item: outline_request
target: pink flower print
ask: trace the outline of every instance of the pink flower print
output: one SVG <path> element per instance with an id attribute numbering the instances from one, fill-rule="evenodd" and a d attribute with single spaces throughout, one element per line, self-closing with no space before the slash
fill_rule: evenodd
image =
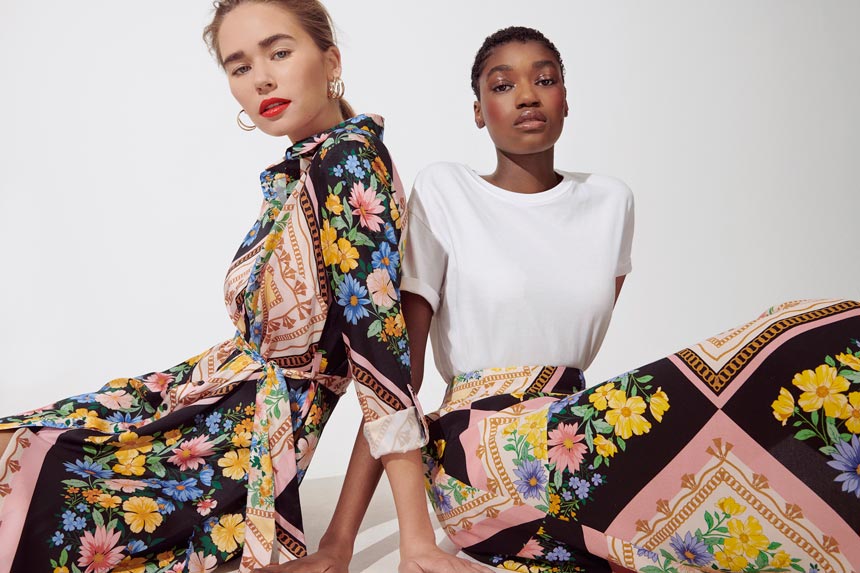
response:
<path id="1" fill-rule="evenodd" d="M 206 555 L 201 551 L 191 555 L 188 562 L 188 566 L 190 573 L 209 573 L 215 570 L 218 561 L 214 555 Z"/>
<path id="2" fill-rule="evenodd" d="M 365 187 L 361 182 L 353 183 L 352 191 L 349 200 L 349 204 L 353 207 L 352 214 L 359 216 L 359 220 L 361 225 L 370 229 L 375 232 L 380 231 L 383 220 L 376 215 L 385 211 L 382 203 L 373 190 Z"/>
<path id="3" fill-rule="evenodd" d="M 209 514 L 217 505 L 217 500 L 213 499 L 203 499 L 196 504 L 197 511 L 200 515 L 205 516 Z"/>
<path id="4" fill-rule="evenodd" d="M 116 390 L 96 394 L 95 399 L 97 402 L 108 408 L 115 410 L 124 410 L 130 408 L 132 404 L 133 397 L 124 390 Z"/>
<path id="5" fill-rule="evenodd" d="M 578 429 L 578 423 L 569 424 L 560 423 L 558 428 L 549 432 L 547 444 L 552 446 L 548 452 L 549 460 L 556 464 L 556 471 L 562 471 L 566 468 L 571 472 L 577 471 L 587 450 L 586 444 L 582 443 L 584 439 L 584 435 L 576 433 Z"/>
<path id="6" fill-rule="evenodd" d="M 385 268 L 377 268 L 367 277 L 367 286 L 370 292 L 374 304 L 385 309 L 390 308 L 394 303 L 397 297 L 390 274 Z"/>
<path id="7" fill-rule="evenodd" d="M 150 391 L 160 393 L 166 390 L 169 384 L 174 380 L 175 376 L 159 372 L 160 373 L 155 373 L 148 376 L 144 379 L 144 383 Z"/>
<path id="8" fill-rule="evenodd" d="M 520 551 L 515 555 L 518 557 L 533 559 L 542 556 L 544 552 L 544 549 L 536 539 L 530 538 Z"/>
<path id="9" fill-rule="evenodd" d="M 80 539 L 81 543 L 80 556 L 77 563 L 79 567 L 86 567 L 83 573 L 106 573 L 112 570 L 123 558 L 122 550 L 126 547 L 116 545 L 120 537 L 120 532 L 107 529 L 103 526 L 97 526 L 94 535 L 87 530 Z"/>
<path id="10" fill-rule="evenodd" d="M 200 465 L 205 463 L 205 457 L 210 456 L 214 453 L 214 444 L 208 441 L 209 436 L 204 434 L 195 438 L 183 441 L 180 445 L 172 450 L 174 455 L 169 457 L 167 461 L 176 465 L 183 471 L 189 469 L 196 470 Z"/>

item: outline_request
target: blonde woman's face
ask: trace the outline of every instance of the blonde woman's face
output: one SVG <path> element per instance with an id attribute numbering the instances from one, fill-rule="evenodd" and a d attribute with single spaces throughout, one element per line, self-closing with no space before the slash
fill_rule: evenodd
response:
<path id="1" fill-rule="evenodd" d="M 331 127 L 341 120 L 338 104 L 327 97 L 328 81 L 340 76 L 340 54 L 334 46 L 323 53 L 292 12 L 272 4 L 249 2 L 234 9 L 224 18 L 219 32 L 218 45 L 232 94 L 253 122 L 265 133 L 275 136 L 287 136 L 295 142 Z"/>

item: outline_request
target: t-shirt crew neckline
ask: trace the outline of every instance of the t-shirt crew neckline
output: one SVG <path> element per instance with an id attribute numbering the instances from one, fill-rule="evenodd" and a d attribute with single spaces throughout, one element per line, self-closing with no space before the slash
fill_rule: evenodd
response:
<path id="1" fill-rule="evenodd" d="M 487 181 L 482 177 L 472 168 L 463 164 L 465 170 L 478 184 L 481 188 L 491 195 L 508 202 L 521 205 L 538 205 L 547 203 L 553 201 L 562 197 L 573 191 L 576 182 L 568 173 L 556 171 L 556 173 L 562 177 L 561 181 L 553 187 L 544 191 L 536 193 L 520 193 L 504 189 L 493 184 Z"/>

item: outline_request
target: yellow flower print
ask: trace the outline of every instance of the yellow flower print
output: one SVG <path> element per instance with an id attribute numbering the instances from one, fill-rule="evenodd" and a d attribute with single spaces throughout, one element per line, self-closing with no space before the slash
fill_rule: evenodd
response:
<path id="1" fill-rule="evenodd" d="M 509 435 L 515 433 L 517 430 L 517 422 L 515 421 L 509 424 L 503 428 L 503 435 Z"/>
<path id="2" fill-rule="evenodd" d="M 849 383 L 844 377 L 839 376 L 836 368 L 824 364 L 817 367 L 815 371 L 807 370 L 795 375 L 792 382 L 795 386 L 804 391 L 797 402 L 805 412 L 812 412 L 824 407 L 825 415 L 829 417 L 838 417 L 847 402 L 846 395 L 840 394 L 849 388 Z"/>
<path id="3" fill-rule="evenodd" d="M 245 524 L 241 514 L 228 514 L 221 517 L 218 524 L 213 527 L 211 533 L 212 540 L 220 551 L 230 553 L 234 551 L 238 548 L 239 544 L 244 542 Z"/>
<path id="4" fill-rule="evenodd" d="M 525 417 L 525 422 L 518 425 L 518 433 L 526 438 L 526 440 L 530 445 L 535 446 L 541 441 L 541 436 L 543 436 L 544 446 L 544 451 L 546 448 L 545 444 L 546 438 L 547 415 L 545 410 L 541 410 Z"/>
<path id="5" fill-rule="evenodd" d="M 436 448 L 437 456 L 440 460 L 444 453 L 447 441 L 443 439 L 439 439 L 434 442 Z"/>
<path id="6" fill-rule="evenodd" d="M 146 558 L 138 557 L 133 558 L 130 556 L 126 556 L 115 568 L 111 570 L 114 573 L 145 573 L 146 565 Z"/>
<path id="7" fill-rule="evenodd" d="M 116 456 L 119 463 L 113 465 L 113 471 L 122 475 L 129 476 L 133 475 L 138 476 L 142 475 L 145 470 L 144 466 L 146 459 L 144 455 L 139 455 L 137 450 L 120 450 L 116 452 Z"/>
<path id="8" fill-rule="evenodd" d="M 652 415 L 658 422 L 662 422 L 663 414 L 670 408 L 668 396 L 662 389 L 660 386 L 657 390 L 650 398 L 649 409 Z"/>
<path id="9" fill-rule="evenodd" d="M 717 551 L 713 554 L 716 560 L 722 569 L 726 569 L 734 573 L 740 572 L 748 566 L 748 561 L 743 556 L 734 554 L 727 551 Z"/>
<path id="10" fill-rule="evenodd" d="M 836 359 L 846 366 L 856 371 L 860 371 L 860 358 L 857 357 L 851 354 L 844 353 L 836 356 Z"/>
<path id="11" fill-rule="evenodd" d="M 384 323 L 384 330 L 387 335 L 401 337 L 405 328 L 405 323 L 401 313 L 396 314 L 398 315 L 386 317 Z"/>
<path id="12" fill-rule="evenodd" d="M 340 260 L 340 271 L 345 273 L 358 267 L 357 259 L 359 258 L 359 254 L 356 248 L 351 245 L 350 241 L 344 238 L 339 238 L 337 241 L 337 249 L 339 250 Z"/>
<path id="13" fill-rule="evenodd" d="M 343 207 L 341 201 L 337 196 L 333 194 L 329 194 L 326 200 L 325 205 L 326 209 L 332 213 L 336 215 L 340 215 L 343 211 Z"/>
<path id="14" fill-rule="evenodd" d="M 617 448 L 615 444 L 601 435 L 597 435 L 593 441 L 595 447 L 598 454 L 604 457 L 609 458 L 613 456 L 617 453 Z"/>
<path id="15" fill-rule="evenodd" d="M 134 432 L 128 431 L 120 434 L 119 441 L 110 442 L 110 445 L 120 448 L 120 451 L 136 451 L 143 454 L 148 453 L 152 450 L 152 436 L 139 436 Z"/>
<path id="16" fill-rule="evenodd" d="M 322 410 L 317 404 L 313 404 L 309 413 L 308 418 L 308 423 L 312 425 L 316 425 L 320 422 L 322 415 Z"/>
<path id="17" fill-rule="evenodd" d="M 142 529 L 151 534 L 162 522 L 163 517 L 158 511 L 158 507 L 156 503 L 153 499 L 146 497 L 140 497 L 136 496 L 129 499 L 123 503 L 122 508 L 125 512 L 123 517 L 127 525 L 129 525 L 132 532 L 139 533 Z"/>
<path id="18" fill-rule="evenodd" d="M 594 393 L 589 396 L 589 400 L 599 412 L 607 409 L 609 396 L 615 389 L 614 383 L 607 383 L 596 389 Z"/>
<path id="19" fill-rule="evenodd" d="M 94 488 L 92 489 L 87 489 L 82 492 L 83 497 L 87 502 L 91 504 L 96 503 L 99 498 L 104 492 L 99 489 Z"/>
<path id="20" fill-rule="evenodd" d="M 328 220 L 326 219 L 320 232 L 320 237 L 324 261 L 325 266 L 338 265 L 341 261 L 341 255 L 336 245 L 337 237 L 337 230 L 331 227 Z"/>
<path id="21" fill-rule="evenodd" d="M 793 415 L 795 408 L 794 398 L 790 392 L 785 388 L 781 386 L 778 398 L 771 404 L 774 417 L 784 426 L 789 418 Z"/>
<path id="22" fill-rule="evenodd" d="M 182 436 L 181 431 L 177 429 L 172 429 L 174 430 L 170 430 L 164 434 L 165 444 L 168 446 L 175 444 Z"/>
<path id="23" fill-rule="evenodd" d="M 641 414 L 646 410 L 646 405 L 641 396 L 626 397 L 624 390 L 616 390 L 610 394 L 608 401 L 609 410 L 606 414 L 606 421 L 614 427 L 615 434 L 627 440 L 632 434 L 641 435 L 650 431 L 651 425 Z"/>
<path id="24" fill-rule="evenodd" d="M 63 566 L 58 566 L 53 569 L 53 573 L 69 573 L 69 569 L 67 567 Z"/>
<path id="25" fill-rule="evenodd" d="M 860 392 L 852 392 L 848 394 L 848 402 L 841 413 L 840 418 L 847 419 L 846 423 L 846 427 L 852 434 L 860 434 Z"/>
<path id="26" fill-rule="evenodd" d="M 323 357 L 320 362 L 320 371 L 321 373 L 325 372 L 326 369 L 328 364 L 328 361 L 326 357 Z"/>
<path id="27" fill-rule="evenodd" d="M 728 529 L 731 536 L 725 540 L 725 551 L 739 555 L 744 554 L 750 558 L 755 559 L 761 551 L 767 548 L 770 542 L 767 537 L 762 534 L 762 527 L 755 517 L 749 516 L 745 525 L 740 519 L 731 519 L 727 524 Z"/>
<path id="28" fill-rule="evenodd" d="M 118 378 L 112 380 L 108 382 L 108 386 L 113 389 L 125 388 L 128 384 L 129 380 L 128 378 Z"/>
<path id="29" fill-rule="evenodd" d="M 731 497 L 725 497 L 718 500 L 717 506 L 721 511 L 731 516 L 739 515 L 745 511 L 746 507 L 739 504 Z"/>
<path id="30" fill-rule="evenodd" d="M 231 439 L 231 443 L 238 448 L 246 448 L 250 447 L 251 441 L 252 436 L 250 432 L 242 432 L 238 433 L 235 433 Z"/>
<path id="31" fill-rule="evenodd" d="M 280 242 L 282 237 L 282 232 L 277 232 L 268 235 L 264 242 L 264 249 L 268 251 L 273 251 L 277 246 Z"/>
<path id="32" fill-rule="evenodd" d="M 770 565 L 771 568 L 785 568 L 789 567 L 791 563 L 791 559 L 788 553 L 783 550 L 779 550 L 773 557 L 771 560 Z"/>
<path id="33" fill-rule="evenodd" d="M 173 551 L 168 551 L 160 553 L 155 557 L 160 562 L 158 563 L 159 567 L 164 567 L 171 564 L 175 558 Z"/>
<path id="34" fill-rule="evenodd" d="M 86 418 L 84 427 L 87 429 L 94 429 L 103 432 L 110 432 L 110 426 L 109 422 L 100 418 L 96 412 L 88 411 Z"/>
<path id="35" fill-rule="evenodd" d="M 248 471 L 250 458 L 250 451 L 247 447 L 236 451 L 228 451 L 222 458 L 218 460 L 218 465 L 223 468 L 222 473 L 227 477 L 238 481 L 242 479 Z"/>
<path id="36" fill-rule="evenodd" d="M 559 495 L 555 494 L 550 494 L 549 499 L 550 500 L 549 511 L 550 514 L 555 514 L 559 512 L 560 508 L 560 503 L 561 499 Z"/>
<path id="37" fill-rule="evenodd" d="M 373 161 L 371 165 L 372 168 L 380 182 L 383 183 L 387 181 L 388 177 L 388 170 L 384 162 L 380 156 L 376 156 Z"/>
<path id="38" fill-rule="evenodd" d="M 237 424 L 234 428 L 234 433 L 251 432 L 253 429 L 253 418 L 245 418 Z M 246 407 L 246 414 L 249 415 L 254 415 L 254 407 L 250 406 Z M 249 408 L 250 412 L 247 411 Z"/>
<path id="39" fill-rule="evenodd" d="M 97 503 L 102 507 L 108 509 L 112 509 L 120 506 L 122 499 L 118 496 L 113 495 L 109 493 L 103 493 L 98 497 Z"/>
<path id="40" fill-rule="evenodd" d="M 400 215 L 400 213 L 395 201 L 390 201 L 390 215 L 395 224 L 396 229 L 401 229 L 402 225 L 402 221 Z"/>
<path id="41" fill-rule="evenodd" d="M 98 444 L 102 444 L 112 438 L 112 436 L 108 435 L 101 436 L 97 436 L 88 436 L 85 440 L 88 442 Z"/>
<path id="42" fill-rule="evenodd" d="M 85 408 L 79 408 L 72 412 L 69 416 L 70 419 L 79 419 L 84 418 L 89 415 L 89 410 Z"/>

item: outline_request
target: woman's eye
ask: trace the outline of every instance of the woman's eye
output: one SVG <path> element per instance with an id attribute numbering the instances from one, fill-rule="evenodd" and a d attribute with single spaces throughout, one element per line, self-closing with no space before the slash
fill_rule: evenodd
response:
<path id="1" fill-rule="evenodd" d="M 553 85 L 557 82 L 554 79 L 550 78 L 542 78 L 537 81 L 537 84 L 543 86 L 548 86 Z"/>
<path id="2" fill-rule="evenodd" d="M 232 75 L 237 76 L 242 75 L 246 73 L 250 70 L 250 66 L 246 65 L 243 65 L 236 68 L 232 71 Z"/>
<path id="3" fill-rule="evenodd" d="M 510 84 L 500 84 L 493 87 L 491 91 L 498 93 L 502 93 L 508 91 L 514 87 Z"/>
<path id="4" fill-rule="evenodd" d="M 290 55 L 290 52 L 287 50 L 277 50 L 273 55 L 273 59 L 284 59 Z"/>

